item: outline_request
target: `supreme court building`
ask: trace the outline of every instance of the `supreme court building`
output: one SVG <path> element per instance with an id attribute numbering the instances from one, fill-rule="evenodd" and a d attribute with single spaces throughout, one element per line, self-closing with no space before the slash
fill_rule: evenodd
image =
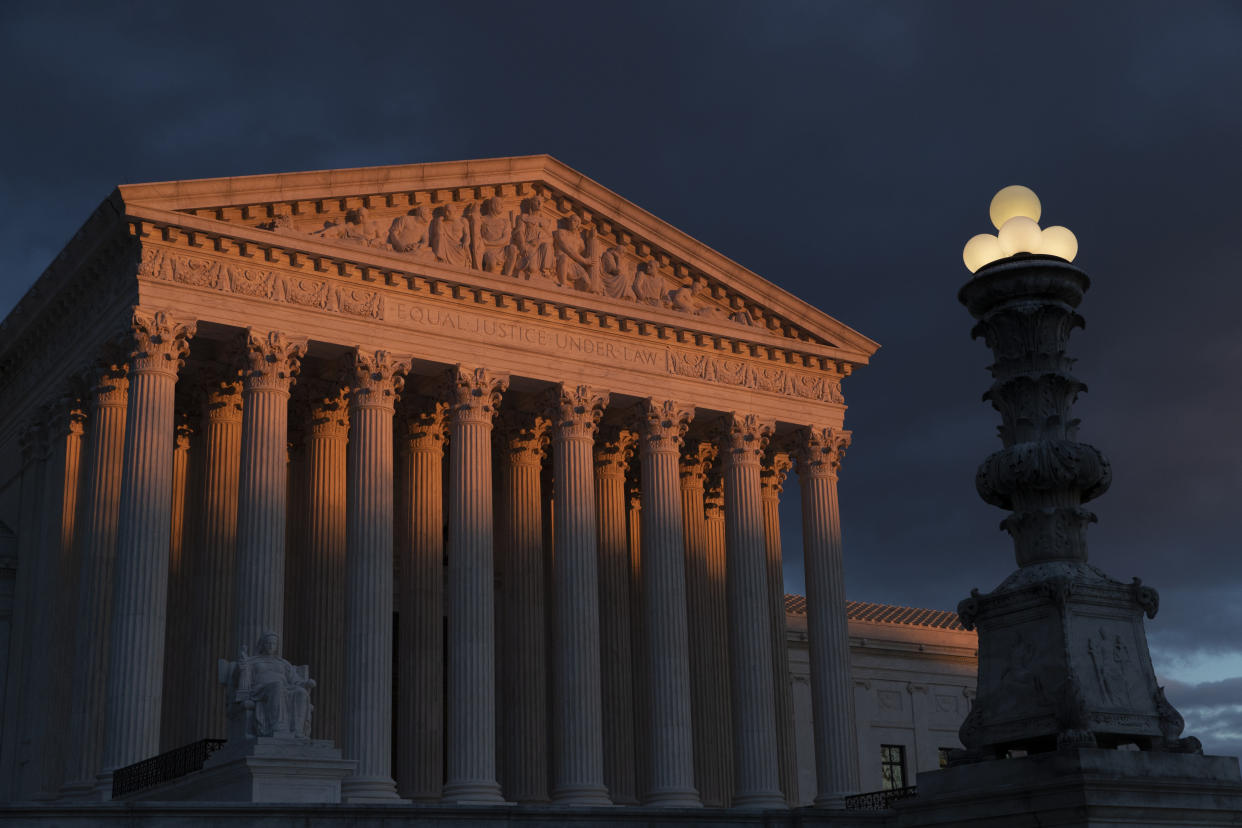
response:
<path id="1" fill-rule="evenodd" d="M 314 737 L 334 740 L 358 767 L 341 788 L 345 800 L 778 807 L 793 799 L 797 761 L 777 505 L 784 486 L 800 487 L 805 567 L 805 668 L 815 778 L 799 797 L 830 807 L 860 788 L 836 486 L 844 447 L 842 379 L 874 353 L 876 343 L 549 157 L 530 157 L 122 186 L 103 202 L 0 327 L 0 517 L 15 547 L 0 738 L 0 800 L 108 798 L 112 771 L 227 730 L 216 666 L 275 631 L 288 661 L 311 666 Z"/>

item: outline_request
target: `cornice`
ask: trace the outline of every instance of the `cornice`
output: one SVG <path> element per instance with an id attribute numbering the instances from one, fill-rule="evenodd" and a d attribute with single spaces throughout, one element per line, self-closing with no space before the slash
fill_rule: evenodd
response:
<path id="1" fill-rule="evenodd" d="M 237 177 L 121 186 L 116 195 L 116 209 L 136 216 L 139 207 L 221 218 L 231 209 L 239 221 L 271 218 L 277 206 L 294 211 L 344 212 L 348 204 L 364 207 L 409 206 L 431 194 L 436 202 L 481 198 L 506 186 L 541 194 L 589 220 L 594 216 L 643 256 L 655 257 L 686 286 L 697 281 L 708 286 L 714 297 L 731 301 L 739 294 L 774 315 L 762 321 L 798 338 L 818 337 L 836 344 L 843 357 L 856 364 L 865 364 L 879 345 L 866 337 L 550 156 L 537 156 Z M 397 259 L 409 267 L 409 259 Z M 324 206 L 337 199 L 340 204 Z"/>

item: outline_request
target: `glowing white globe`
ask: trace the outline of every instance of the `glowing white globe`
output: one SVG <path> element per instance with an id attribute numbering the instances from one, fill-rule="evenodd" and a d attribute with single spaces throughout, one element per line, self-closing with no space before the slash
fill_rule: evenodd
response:
<path id="1" fill-rule="evenodd" d="M 1040 251 L 1042 246 L 1042 233 L 1038 224 L 1027 216 L 1016 216 L 1007 220 L 1000 229 L 998 235 L 999 245 L 1005 256 L 1011 256 L 1021 252 L 1035 253 Z"/>
<path id="2" fill-rule="evenodd" d="M 1001 248 L 997 237 L 990 234 L 981 234 L 973 237 L 967 242 L 963 250 L 963 260 L 970 273 L 974 273 L 984 266 L 1005 256 Z"/>
<path id="3" fill-rule="evenodd" d="M 1059 257 L 1067 261 L 1072 262 L 1078 252 L 1078 242 L 1075 235 L 1067 228 L 1063 226 L 1052 226 L 1042 230 L 1040 248 L 1038 252 Z"/>
<path id="4" fill-rule="evenodd" d="M 989 210 L 991 221 L 998 230 L 1010 219 L 1021 216 L 1036 222 L 1041 218 L 1041 204 L 1036 194 L 1029 188 L 1019 185 L 1011 185 L 1000 190 L 992 199 Z"/>

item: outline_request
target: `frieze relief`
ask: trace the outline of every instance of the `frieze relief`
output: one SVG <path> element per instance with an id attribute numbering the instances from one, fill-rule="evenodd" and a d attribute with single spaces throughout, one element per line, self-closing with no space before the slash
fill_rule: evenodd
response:
<path id="1" fill-rule="evenodd" d="M 710 289 L 706 277 L 694 277 L 641 243 L 630 243 L 629 236 L 606 220 L 594 221 L 569 209 L 559 209 L 538 193 L 524 197 L 495 195 L 471 201 L 445 201 L 434 205 L 425 202 L 395 215 L 359 206 L 346 209 L 339 218 L 293 216 L 288 207 L 277 206 L 271 219 L 257 224 L 257 228 L 284 235 L 304 236 L 393 253 L 415 261 L 469 268 L 548 286 L 654 306 L 691 315 L 748 326 L 760 325 L 764 313 L 735 297 L 725 298 Z"/>
<path id="2" fill-rule="evenodd" d="M 517 322 L 482 317 L 449 309 L 429 308 L 402 302 L 385 302 L 385 295 L 378 290 L 192 255 L 154 246 L 142 248 L 139 277 L 157 281 L 168 281 L 242 296 L 400 324 L 410 327 L 482 337 L 509 344 L 525 345 L 626 364 L 711 383 L 842 405 L 841 376 L 833 371 L 807 371 L 788 366 L 760 364 L 672 346 L 652 348 L 615 342 L 604 338 L 565 332 L 555 332 Z"/>

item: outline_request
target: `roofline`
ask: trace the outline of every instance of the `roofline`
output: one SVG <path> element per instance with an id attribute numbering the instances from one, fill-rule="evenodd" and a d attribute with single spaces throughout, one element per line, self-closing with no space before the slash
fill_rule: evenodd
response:
<path id="1" fill-rule="evenodd" d="M 197 208 L 357 196 L 414 189 L 456 188 L 499 183 L 516 183 L 540 177 L 551 185 L 630 226 L 631 231 L 659 238 L 661 246 L 687 261 L 702 263 L 729 281 L 730 275 L 742 283 L 733 285 L 751 294 L 750 298 L 847 349 L 865 355 L 864 365 L 881 345 L 843 323 L 553 157 L 541 154 L 504 158 L 252 175 L 123 185 L 117 188 L 121 211 L 138 204 L 173 211 Z"/>

